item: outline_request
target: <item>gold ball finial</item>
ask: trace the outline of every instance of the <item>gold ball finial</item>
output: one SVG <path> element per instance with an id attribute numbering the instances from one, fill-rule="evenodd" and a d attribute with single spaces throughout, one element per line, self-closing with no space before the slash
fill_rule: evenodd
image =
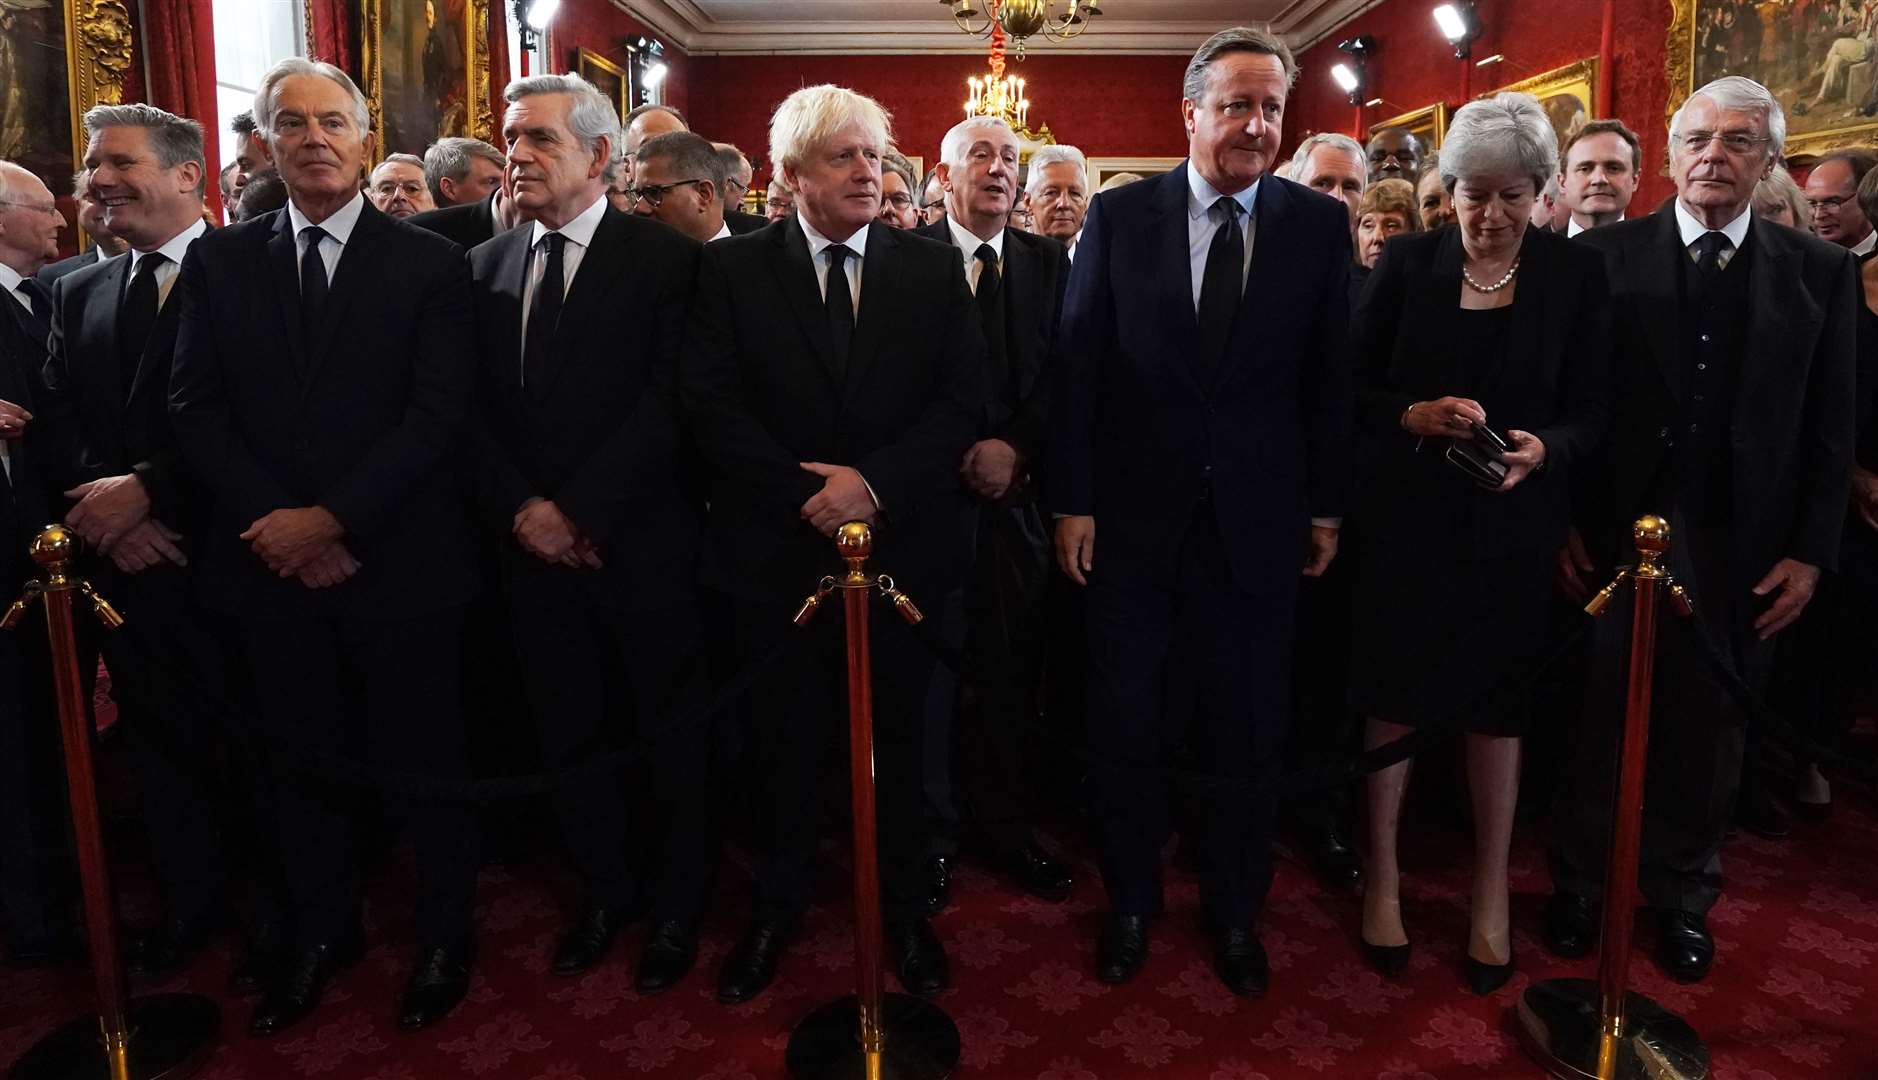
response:
<path id="1" fill-rule="evenodd" d="M 845 559 L 865 559 L 871 555 L 872 541 L 871 528 L 866 522 L 854 521 L 843 524 L 836 534 L 836 544 L 841 556 Z"/>
<path id="2" fill-rule="evenodd" d="M 37 564 L 48 567 L 71 560 L 77 555 L 78 538 L 63 525 L 56 524 L 45 527 L 35 538 L 30 546 L 30 555 Z"/>
<path id="3" fill-rule="evenodd" d="M 1633 539 L 1638 550 L 1642 552 L 1662 553 L 1668 549 L 1671 532 L 1671 528 L 1667 520 L 1654 514 L 1646 514 L 1638 519 L 1633 526 Z"/>

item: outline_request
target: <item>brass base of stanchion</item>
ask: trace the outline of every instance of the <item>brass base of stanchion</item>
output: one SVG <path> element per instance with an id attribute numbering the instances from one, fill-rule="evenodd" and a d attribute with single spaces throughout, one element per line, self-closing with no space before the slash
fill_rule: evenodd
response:
<path id="1" fill-rule="evenodd" d="M 129 1003 L 129 1076 L 134 1080 L 182 1080 L 200 1069 L 214 1049 L 222 1015 L 217 1003 L 198 995 L 176 993 L 134 998 Z M 88 1014 L 68 1021 L 36 1044 L 8 1069 L 7 1080 L 109 1080 L 111 1074 L 97 1014 Z"/>
<path id="2" fill-rule="evenodd" d="M 793 1031 L 786 1052 L 787 1073 L 796 1080 L 910 1080 L 944 1080 L 958 1064 L 962 1048 L 956 1025 L 942 1009 L 918 998 L 902 994 L 886 994 L 882 1006 L 884 1045 L 879 1072 L 870 1078 L 867 1060 L 860 1046 L 858 1000 L 851 995 L 822 1006 L 799 1023 Z"/>
<path id="3" fill-rule="evenodd" d="M 1553 1077 L 1563 1080 L 1597 1080 L 1601 1025 L 1596 982 L 1586 979 L 1553 979 L 1533 984 L 1524 992 L 1517 1008 L 1518 1037 L 1530 1057 Z M 1687 1022 L 1646 996 L 1632 992 L 1625 997 L 1625 1036 L 1619 1043 L 1616 1080 L 1704 1080 L 1710 1074 L 1709 1050 Z"/>

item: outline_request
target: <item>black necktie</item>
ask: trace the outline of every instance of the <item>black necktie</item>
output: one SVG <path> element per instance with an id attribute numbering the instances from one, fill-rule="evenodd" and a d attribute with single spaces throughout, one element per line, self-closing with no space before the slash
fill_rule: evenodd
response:
<path id="1" fill-rule="evenodd" d="M 993 386 L 1003 388 L 1009 380 L 1002 285 L 997 253 L 987 242 L 979 246 L 974 255 L 981 265 L 975 293 L 988 352 Z"/>
<path id="2" fill-rule="evenodd" d="M 535 288 L 530 307 L 524 343 L 523 376 L 524 385 L 533 393 L 545 388 L 550 346 L 559 320 L 565 295 L 564 258 L 566 235 L 556 232 L 545 235 L 546 256 L 543 273 Z"/>
<path id="3" fill-rule="evenodd" d="M 49 321 L 51 314 L 51 303 L 49 293 L 36 279 L 26 278 L 19 283 L 18 292 L 29 301 L 29 310 L 34 317 L 43 322 Z"/>
<path id="4" fill-rule="evenodd" d="M 139 257 L 133 268 L 119 308 L 117 323 L 117 344 L 121 391 L 128 399 L 148 339 L 158 315 L 158 270 L 169 261 L 161 252 L 152 252 Z"/>
<path id="5" fill-rule="evenodd" d="M 320 226 L 308 226 L 300 231 L 305 243 L 305 251 L 301 259 L 302 336 L 307 345 L 306 353 L 310 353 L 323 319 L 329 290 L 329 281 L 325 263 L 320 252 L 320 244 L 328 235 Z"/>
<path id="6" fill-rule="evenodd" d="M 825 306 L 830 338 L 830 356 L 837 374 L 845 379 L 847 372 L 851 341 L 855 326 L 854 305 L 845 268 L 845 261 L 855 253 L 845 246 L 836 244 L 826 249 L 829 260 L 825 297 Z"/>
<path id="7" fill-rule="evenodd" d="M 1710 282 L 1722 271 L 1721 255 L 1732 247 L 1726 235 L 1720 231 L 1707 231 L 1692 245 L 1696 266 L 1701 273 L 1704 285 Z"/>
<path id="8" fill-rule="evenodd" d="M 1243 208 L 1232 198 L 1222 197 L 1213 204 L 1212 213 L 1219 223 L 1212 240 L 1204 267 L 1198 312 L 1202 348 L 1198 360 L 1204 385 L 1210 385 L 1224 354 L 1243 291 L 1244 256 L 1244 235 L 1236 219 Z"/>

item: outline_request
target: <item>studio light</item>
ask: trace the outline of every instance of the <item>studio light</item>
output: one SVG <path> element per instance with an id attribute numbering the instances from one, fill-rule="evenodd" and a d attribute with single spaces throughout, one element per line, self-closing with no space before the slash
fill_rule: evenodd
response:
<path id="1" fill-rule="evenodd" d="M 1352 105 L 1360 105 L 1364 99 L 1367 80 L 1366 64 L 1368 56 L 1375 51 L 1376 41 L 1372 36 L 1362 35 L 1339 43 L 1336 48 L 1350 57 L 1348 62 L 1340 62 L 1333 65 L 1330 72 L 1333 80 L 1348 97 Z"/>
<path id="2" fill-rule="evenodd" d="M 1461 0 L 1461 2 L 1440 4 L 1433 9 L 1433 17 L 1441 34 L 1454 48 L 1454 55 L 1458 58 L 1465 58 L 1469 55 L 1472 43 L 1480 36 L 1481 26 L 1471 0 Z"/>
<path id="3" fill-rule="evenodd" d="M 546 31 L 561 5 L 561 0 L 534 0 L 528 5 L 525 18 L 527 25 L 537 32 Z"/>
<path id="4" fill-rule="evenodd" d="M 1333 79 L 1345 93 L 1354 95 L 1360 86 L 1360 81 L 1358 77 L 1348 64 L 1336 63 L 1330 70 Z"/>
<path id="5" fill-rule="evenodd" d="M 653 60 L 646 69 L 643 77 L 645 90 L 649 93 L 656 90 L 668 73 L 668 66 L 661 60 Z"/>

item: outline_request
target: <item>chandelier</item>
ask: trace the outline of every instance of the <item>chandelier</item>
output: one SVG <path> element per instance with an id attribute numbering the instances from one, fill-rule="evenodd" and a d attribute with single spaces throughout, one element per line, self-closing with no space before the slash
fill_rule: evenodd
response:
<path id="1" fill-rule="evenodd" d="M 1025 96 L 1026 81 L 1022 78 L 1005 74 L 1005 31 L 994 23 L 990 30 L 989 75 L 982 77 L 968 76 L 968 98 L 965 104 L 966 119 L 983 116 L 1003 119 L 1016 133 L 1027 134 L 1028 111 L 1031 103 Z"/>
<path id="2" fill-rule="evenodd" d="M 950 8 L 956 24 L 963 31 L 978 36 L 985 36 L 998 29 L 1015 43 L 1017 59 L 1024 60 L 1026 39 L 1040 33 L 1050 41 L 1062 41 L 1076 37 L 1086 29 L 1090 20 L 1102 14 L 1099 0 L 1064 0 L 1068 7 L 1058 16 L 1050 12 L 1058 0 L 939 0 Z"/>

